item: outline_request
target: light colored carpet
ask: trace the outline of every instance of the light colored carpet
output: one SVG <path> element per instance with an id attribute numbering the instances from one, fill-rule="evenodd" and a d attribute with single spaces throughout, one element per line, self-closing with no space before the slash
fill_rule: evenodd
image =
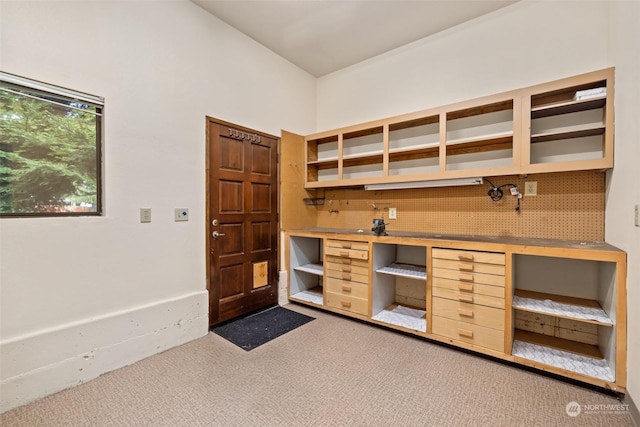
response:
<path id="1" fill-rule="evenodd" d="M 620 403 L 614 397 L 377 327 L 302 306 L 289 304 L 288 308 L 316 317 L 313 321 L 249 352 L 242 349 L 211 333 L 202 338 L 102 376 L 94 380 L 5 413 L 0 418 L 1 426 L 478 426 L 633 426 L 629 413 L 610 413 L 600 410 L 569 417 L 564 409 L 572 400 L 582 405 L 603 405 Z"/>

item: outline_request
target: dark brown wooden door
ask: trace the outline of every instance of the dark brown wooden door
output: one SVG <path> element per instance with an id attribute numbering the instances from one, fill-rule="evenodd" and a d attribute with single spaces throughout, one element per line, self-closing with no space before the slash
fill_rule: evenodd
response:
<path id="1" fill-rule="evenodd" d="M 278 280 L 278 264 L 277 259 L 278 234 L 277 153 L 278 141 L 276 137 L 224 122 L 207 118 L 208 214 L 207 238 L 209 255 L 208 270 L 210 309 L 210 324 L 215 324 L 245 314 L 263 307 L 277 303 Z"/>

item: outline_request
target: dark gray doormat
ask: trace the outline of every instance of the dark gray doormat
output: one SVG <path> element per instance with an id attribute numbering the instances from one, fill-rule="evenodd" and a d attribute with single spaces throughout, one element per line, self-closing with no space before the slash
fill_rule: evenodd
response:
<path id="1" fill-rule="evenodd" d="M 263 311 L 230 321 L 218 326 L 212 326 L 211 331 L 247 351 L 251 350 L 313 320 L 315 318 L 308 316 L 278 306 Z"/>

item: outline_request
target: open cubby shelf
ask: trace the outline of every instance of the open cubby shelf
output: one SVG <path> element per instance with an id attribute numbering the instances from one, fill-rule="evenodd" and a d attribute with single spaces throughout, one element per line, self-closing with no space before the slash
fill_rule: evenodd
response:
<path id="1" fill-rule="evenodd" d="M 600 306 L 597 301 L 556 295 L 530 291 L 515 290 L 512 303 L 512 307 L 517 310 L 527 311 L 545 314 L 588 323 L 592 323 L 603 326 L 613 326 L 613 323 L 607 314 Z"/>

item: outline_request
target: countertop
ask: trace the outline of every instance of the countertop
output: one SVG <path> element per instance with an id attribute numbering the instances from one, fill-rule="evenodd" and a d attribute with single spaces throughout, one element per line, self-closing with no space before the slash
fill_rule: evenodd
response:
<path id="1" fill-rule="evenodd" d="M 525 247 L 529 246 L 551 248 L 593 250 L 600 251 L 623 252 L 623 251 L 605 242 L 599 241 L 580 241 L 549 239 L 526 238 L 503 236 L 463 235 L 441 234 L 433 233 L 417 232 L 395 231 L 387 229 L 388 236 L 375 236 L 370 229 L 362 230 L 362 232 L 352 229 L 318 228 L 303 228 L 305 229 L 290 230 L 287 232 L 291 234 L 310 233 L 324 235 L 330 234 L 338 237 L 363 239 L 382 243 L 387 240 L 393 240 L 397 238 L 427 240 L 447 242 L 466 242 L 486 244 L 507 245 Z"/>

